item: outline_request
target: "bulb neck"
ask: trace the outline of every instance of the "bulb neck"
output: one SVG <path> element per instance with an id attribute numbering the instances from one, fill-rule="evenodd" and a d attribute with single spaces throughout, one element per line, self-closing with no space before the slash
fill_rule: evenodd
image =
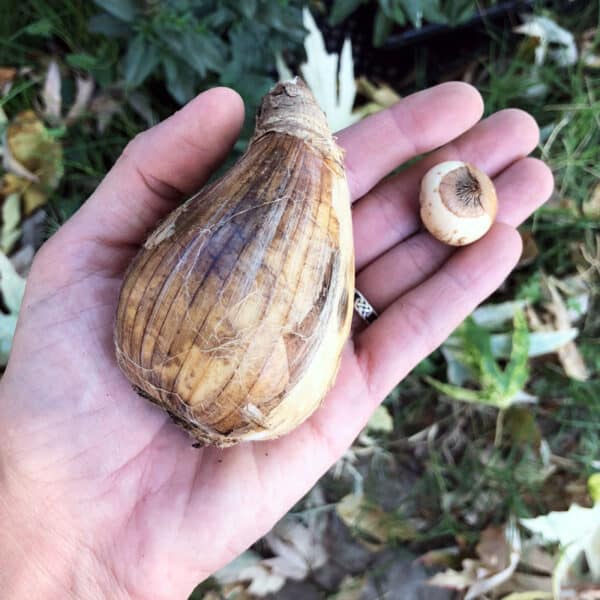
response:
<path id="1" fill-rule="evenodd" d="M 318 105 L 311 91 L 301 78 L 296 77 L 290 80 L 276 84 L 273 88 L 264 98 L 257 113 L 255 130 L 251 143 L 270 133 L 280 133 L 293 136 L 305 141 L 308 145 L 328 159 L 343 169 L 343 151 L 337 145 L 328 125 L 325 114 Z"/>

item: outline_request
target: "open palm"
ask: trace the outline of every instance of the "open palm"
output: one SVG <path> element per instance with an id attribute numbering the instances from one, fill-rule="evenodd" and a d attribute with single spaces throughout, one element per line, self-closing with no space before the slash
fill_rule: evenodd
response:
<path id="1" fill-rule="evenodd" d="M 439 345 L 471 310 L 500 284 L 518 259 L 521 240 L 514 228 L 550 195 L 552 177 L 542 162 L 525 157 L 537 144 L 538 128 L 527 114 L 509 109 L 480 122 L 482 103 L 477 91 L 462 83 L 447 83 L 412 96 L 340 133 L 337 140 L 344 149 L 352 198 L 358 286 L 381 314 L 375 324 L 357 329 L 345 348 L 338 381 L 320 409 L 295 432 L 273 442 L 246 443 L 229 449 L 193 448 L 191 438 L 172 424 L 167 415 L 137 395 L 117 368 L 113 352 L 112 329 L 119 288 L 125 267 L 156 222 L 207 179 L 236 140 L 244 113 L 238 95 L 222 87 L 202 94 L 171 118 L 134 139 L 91 198 L 39 251 L 31 271 L 10 361 L 0 387 L 0 516 L 11 534 L 2 538 L 29 559 L 28 587 L 20 590 L 16 576 L 12 598 L 31 590 L 33 574 L 63 597 L 185 598 L 197 582 L 228 562 L 269 529 L 302 496 L 351 443 L 379 402 L 414 365 Z M 487 236 L 468 248 L 453 251 L 418 229 L 418 183 L 428 166 L 451 157 L 471 161 L 494 177 L 500 200 L 498 221 Z M 400 163 L 436 148 L 440 149 L 401 173 L 382 180 Z"/>

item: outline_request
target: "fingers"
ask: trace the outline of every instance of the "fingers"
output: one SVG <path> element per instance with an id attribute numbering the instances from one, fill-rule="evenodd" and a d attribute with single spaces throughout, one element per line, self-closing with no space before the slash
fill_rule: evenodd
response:
<path id="1" fill-rule="evenodd" d="M 386 309 L 396 298 L 419 284 L 440 268 L 447 258 L 457 250 L 439 241 L 425 231 L 417 233 L 391 249 L 367 266 L 357 277 L 357 287 L 365 294 L 379 313 Z M 516 227 L 550 197 L 553 185 L 553 178 L 550 169 L 541 161 L 531 158 L 525 158 L 515 163 L 499 175 L 495 182 L 499 200 L 499 211 L 497 220 Z"/>
<path id="2" fill-rule="evenodd" d="M 457 251 L 440 270 L 424 282 L 399 298 L 372 324 L 354 337 L 356 353 L 370 391 L 374 398 L 382 398 L 421 360 L 439 346 L 471 311 L 499 286 L 517 262 L 521 249 L 521 239 L 514 227 L 501 223 L 496 223 L 485 237 L 473 244 Z"/>
<path id="3" fill-rule="evenodd" d="M 480 119 L 483 111 L 483 102 L 477 90 L 468 84 L 457 82 L 449 82 L 430 88 L 407 97 L 392 107 L 374 115 L 336 134 L 338 142 L 345 150 L 345 165 L 352 198 L 357 200 L 368 191 L 383 177 L 404 162 L 417 155 L 427 152 L 447 143 L 467 130 Z"/>
<path id="4" fill-rule="evenodd" d="M 197 190 L 225 157 L 236 140 L 243 121 L 243 103 L 235 92 L 227 88 L 215 88 L 201 94 L 176 113 L 158 125 L 139 135 L 130 142 L 117 162 L 90 198 L 67 225 L 71 233 L 83 239 L 93 238 L 111 244 L 138 244 L 161 217 L 186 196 Z"/>
<path id="5" fill-rule="evenodd" d="M 452 159 L 472 162 L 492 177 L 520 158 L 530 153 L 538 143 L 539 129 L 534 119 L 523 111 L 511 109 L 499 112 L 484 120 L 453 142 L 440 149 L 405 171 L 381 183 L 366 196 L 353 206 L 354 235 L 356 252 L 356 266 L 358 271 L 378 256 L 419 229 L 418 198 L 420 181 L 427 170 L 437 163 Z"/>
<path id="6" fill-rule="evenodd" d="M 534 211 L 549 198 L 553 191 L 554 181 L 551 169 L 543 161 L 533 158 L 526 158 L 517 162 L 498 176 L 495 185 L 500 192 L 499 196 L 500 200 L 496 220 L 515 226 L 519 225 Z"/>

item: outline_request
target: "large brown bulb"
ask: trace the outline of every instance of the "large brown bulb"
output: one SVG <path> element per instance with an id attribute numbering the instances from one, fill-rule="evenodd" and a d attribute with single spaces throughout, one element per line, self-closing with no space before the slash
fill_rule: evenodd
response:
<path id="1" fill-rule="evenodd" d="M 170 413 L 174 420 L 200 442 L 226 446 L 245 440 L 275 439 L 303 422 L 318 406 L 336 377 L 343 346 L 350 332 L 354 283 L 354 262 L 349 194 L 343 167 L 342 153 L 335 143 L 324 116 L 305 84 L 298 79 L 278 84 L 264 99 L 257 116 L 256 130 L 246 153 L 226 175 L 190 198 L 167 217 L 149 237 L 127 271 L 120 294 L 115 330 L 117 364 L 141 393 Z"/>

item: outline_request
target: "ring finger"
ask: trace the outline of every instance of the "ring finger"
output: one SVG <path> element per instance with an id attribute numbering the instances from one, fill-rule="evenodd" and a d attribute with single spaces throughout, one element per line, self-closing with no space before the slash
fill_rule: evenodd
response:
<path id="1" fill-rule="evenodd" d="M 434 238 L 427 231 L 421 231 L 391 249 L 365 268 L 357 277 L 357 288 L 363 292 L 378 312 L 385 310 L 395 299 L 423 282 L 442 266 L 456 250 Z M 552 188 L 552 176 L 548 167 L 538 159 L 528 158 L 516 162 L 498 176 L 495 181 L 499 200 L 499 211 L 497 220 L 516 227 L 550 196 Z"/>

